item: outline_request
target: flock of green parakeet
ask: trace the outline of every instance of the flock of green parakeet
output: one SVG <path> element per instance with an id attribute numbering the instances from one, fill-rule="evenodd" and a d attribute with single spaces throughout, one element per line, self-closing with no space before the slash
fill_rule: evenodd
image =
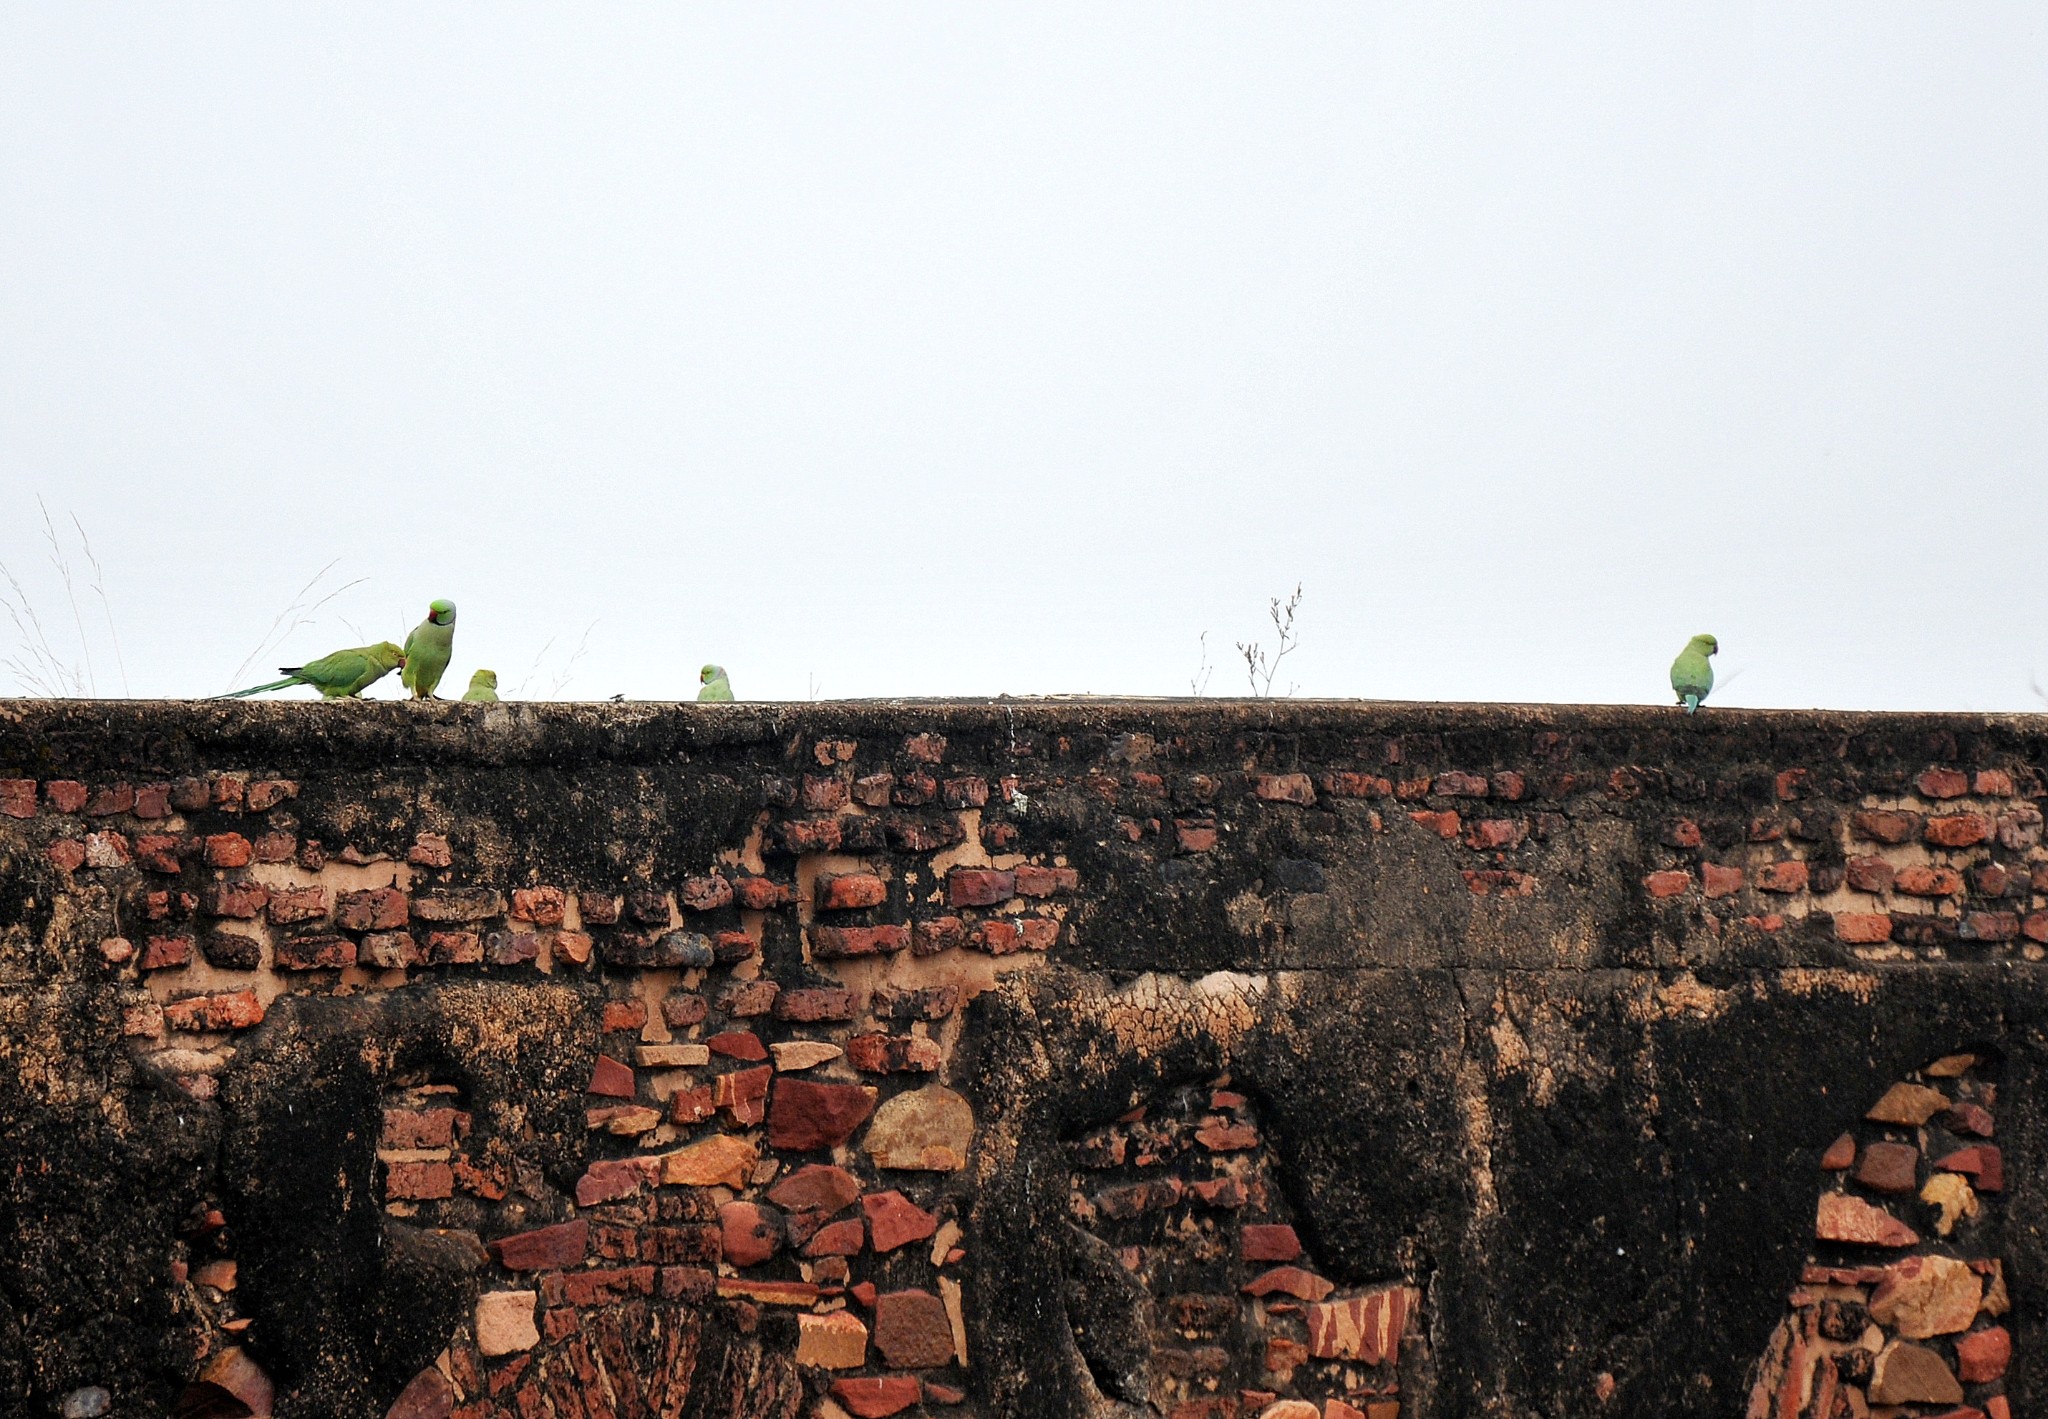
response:
<path id="1" fill-rule="evenodd" d="M 354 698 L 396 668 L 401 671 L 401 682 L 415 699 L 432 699 L 452 657 L 456 609 L 450 600 L 431 601 L 427 618 L 410 632 L 403 648 L 388 641 L 334 652 L 296 667 L 281 667 L 283 679 L 214 698 L 238 698 L 301 685 L 315 688 L 323 698 Z M 700 673 L 699 701 L 732 701 L 734 697 L 724 668 L 705 664 Z M 497 672 L 488 669 L 475 670 L 462 702 L 497 703 Z"/>
<path id="2" fill-rule="evenodd" d="M 301 685 L 315 687 L 325 699 L 354 697 L 396 668 L 400 670 L 403 685 L 418 699 L 432 698 L 451 660 L 456 612 L 453 602 L 439 598 L 431 603 L 427 618 L 409 634 L 403 648 L 388 642 L 337 651 L 297 667 L 281 667 L 286 678 L 216 698 L 235 698 Z M 1671 664 L 1670 685 L 1687 714 L 1695 714 L 1715 684 L 1710 658 L 1719 650 L 1714 635 L 1695 635 Z M 731 702 L 734 698 L 725 668 L 707 663 L 700 671 L 699 702 Z M 497 702 L 497 673 L 479 668 L 461 698 L 465 702 Z"/>

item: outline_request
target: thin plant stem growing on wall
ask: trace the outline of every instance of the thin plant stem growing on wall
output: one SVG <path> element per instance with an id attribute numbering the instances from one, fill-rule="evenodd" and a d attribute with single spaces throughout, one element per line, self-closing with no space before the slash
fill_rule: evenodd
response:
<path id="1" fill-rule="evenodd" d="M 1192 695 L 1198 698 L 1204 696 L 1213 672 L 1207 653 L 1206 642 L 1208 633 L 1205 629 L 1201 634 L 1199 641 L 1201 655 L 1197 671 L 1189 680 Z"/>
<path id="2" fill-rule="evenodd" d="M 47 555 L 71 612 L 76 649 L 68 654 L 53 641 L 27 588 L 8 566 L 0 562 L 0 575 L 7 585 L 0 598 L 17 637 L 14 653 L 0 658 L 0 667 L 10 671 L 19 689 L 38 697 L 95 697 L 98 693 L 96 668 L 71 557 L 64 546 L 47 505 L 39 495 L 37 503 Z M 80 552 L 92 570 L 88 588 L 98 600 L 121 679 L 122 694 L 129 693 L 125 666 L 103 570 L 80 520 L 72 513 L 69 518 L 78 539 Z"/>
<path id="3" fill-rule="evenodd" d="M 1276 634 L 1275 649 L 1269 654 L 1262 642 L 1237 642 L 1237 648 L 1244 659 L 1251 693 L 1255 697 L 1271 697 L 1273 684 L 1282 660 L 1299 648 L 1299 634 L 1296 628 L 1296 616 L 1303 597 L 1302 585 L 1298 584 L 1284 602 L 1278 597 L 1270 598 L 1269 615 Z M 1291 695 L 1295 686 L 1290 684 L 1287 693 Z"/>
<path id="4" fill-rule="evenodd" d="M 337 558 L 323 566 L 295 595 L 292 601 L 276 616 L 260 641 L 228 677 L 227 688 L 232 689 L 239 684 L 251 664 L 280 644 L 296 630 L 313 622 L 322 608 L 344 593 L 365 583 L 369 578 L 357 578 L 309 601 L 321 583 L 338 564 Z"/>

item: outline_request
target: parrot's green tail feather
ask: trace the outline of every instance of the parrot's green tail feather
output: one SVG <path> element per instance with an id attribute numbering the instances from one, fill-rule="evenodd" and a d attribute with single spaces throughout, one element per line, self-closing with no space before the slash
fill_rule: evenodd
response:
<path id="1" fill-rule="evenodd" d="M 230 698 L 239 698 L 285 688 L 300 682 L 295 674 L 276 682 L 207 698 L 213 699 Z"/>
<path id="2" fill-rule="evenodd" d="M 1696 713 L 1702 699 L 1697 693 L 1687 693 L 1684 698 L 1685 711 L 1690 715 Z"/>

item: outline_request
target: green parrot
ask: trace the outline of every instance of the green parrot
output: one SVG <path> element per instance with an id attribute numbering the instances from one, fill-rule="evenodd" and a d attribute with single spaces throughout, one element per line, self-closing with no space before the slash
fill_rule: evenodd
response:
<path id="1" fill-rule="evenodd" d="M 1714 635 L 1702 634 L 1693 637 L 1672 664 L 1670 674 L 1672 688 L 1688 714 L 1695 713 L 1713 687 L 1714 677 L 1709 658 L 1718 652 L 1718 643 Z"/>
<path id="2" fill-rule="evenodd" d="M 387 674 L 405 664 L 405 655 L 397 645 L 387 641 L 368 646 L 337 651 L 296 667 L 282 667 L 287 677 L 279 681 L 212 698 L 238 698 L 303 684 L 318 689 L 323 698 L 354 697 Z"/>
<path id="3" fill-rule="evenodd" d="M 480 669 L 474 672 L 468 689 L 461 698 L 463 702 L 494 703 L 499 701 L 497 690 L 497 677 L 495 671 L 487 669 Z"/>
<path id="4" fill-rule="evenodd" d="M 734 697 L 725 668 L 707 663 L 700 670 L 700 682 L 702 686 L 697 697 L 700 702 L 732 702 Z"/>
<path id="5" fill-rule="evenodd" d="M 432 698 L 451 658 L 456 609 L 452 602 L 442 599 L 431 601 L 428 617 L 409 634 L 404 653 L 406 658 L 402 681 L 415 698 Z"/>

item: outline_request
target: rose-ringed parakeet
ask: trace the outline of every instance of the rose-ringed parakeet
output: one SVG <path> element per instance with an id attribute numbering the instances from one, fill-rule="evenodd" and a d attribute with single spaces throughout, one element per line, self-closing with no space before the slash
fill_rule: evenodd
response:
<path id="1" fill-rule="evenodd" d="M 398 646 L 387 641 L 368 646 L 337 651 L 296 667 L 280 667 L 287 674 L 285 679 L 213 698 L 237 698 L 303 684 L 317 689 L 323 698 L 355 697 L 372 684 L 405 663 L 405 656 Z"/>
<path id="2" fill-rule="evenodd" d="M 456 609 L 451 601 L 438 599 L 430 603 L 428 617 L 409 634 L 404 650 L 405 660 L 402 682 L 415 698 L 431 698 L 450 661 Z"/>
<path id="3" fill-rule="evenodd" d="M 1714 635 L 1702 634 L 1693 637 L 1672 664 L 1670 674 L 1671 686 L 1688 714 L 1695 713 L 1713 687 L 1714 677 L 1709 658 L 1718 651 L 1718 643 Z"/>
<path id="4" fill-rule="evenodd" d="M 734 697 L 725 668 L 707 663 L 700 669 L 700 683 L 702 687 L 697 697 L 700 702 L 732 702 Z"/>
<path id="5" fill-rule="evenodd" d="M 495 671 L 487 669 L 479 669 L 473 673 L 469 687 L 462 697 L 462 702 L 485 703 L 495 703 L 499 701 L 497 690 L 497 677 Z"/>

